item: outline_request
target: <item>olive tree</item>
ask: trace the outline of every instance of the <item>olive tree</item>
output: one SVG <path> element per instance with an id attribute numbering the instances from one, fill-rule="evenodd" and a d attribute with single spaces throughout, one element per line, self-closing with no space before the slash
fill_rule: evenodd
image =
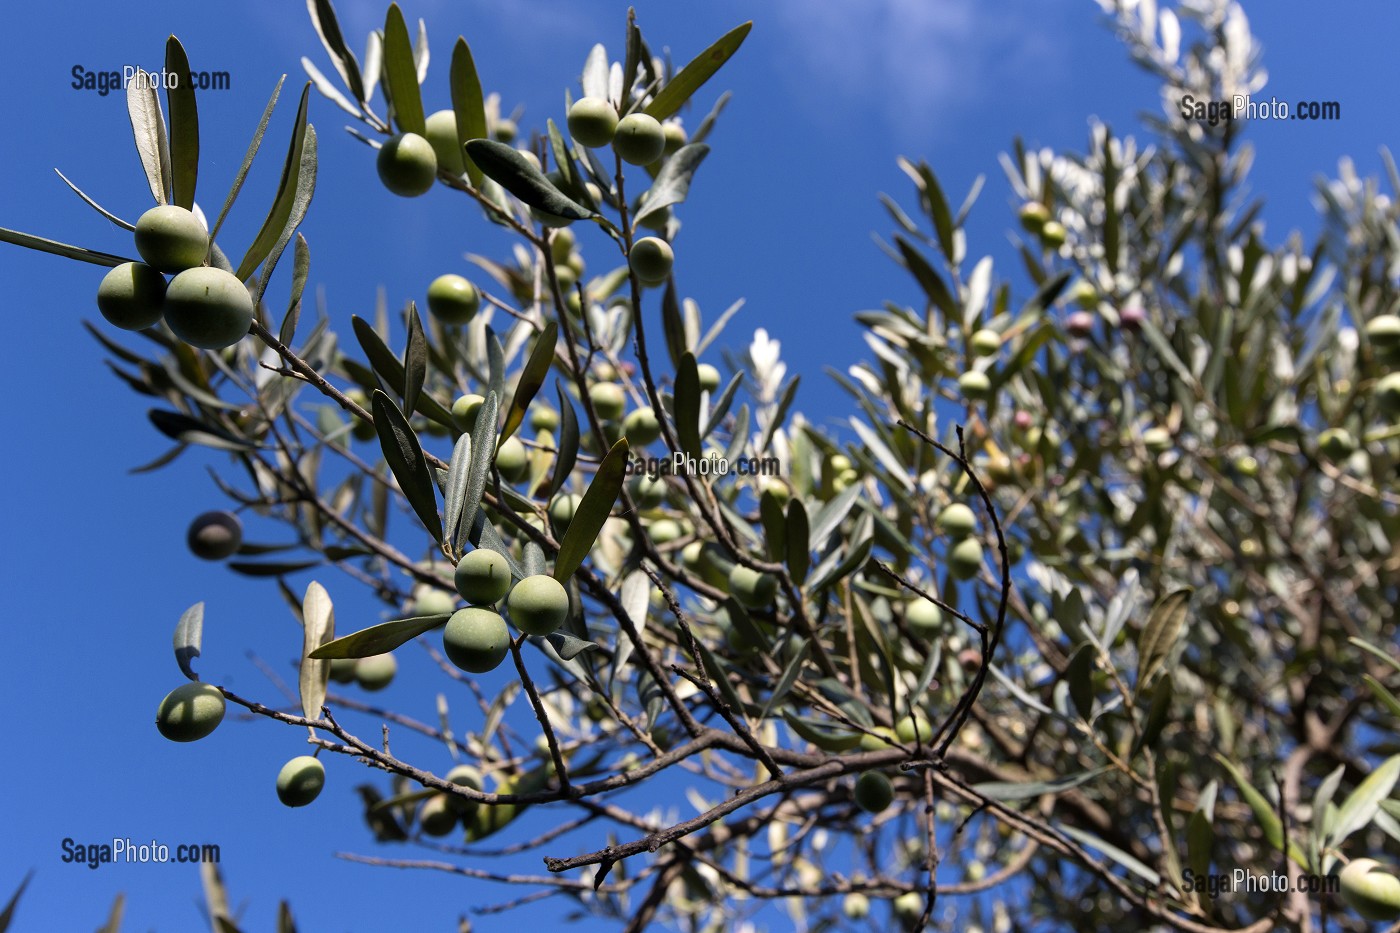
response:
<path id="1" fill-rule="evenodd" d="M 520 131 L 459 37 L 441 74 L 395 4 L 357 59 L 325 0 L 307 3 L 325 54 L 308 71 L 274 203 L 236 265 L 219 235 L 281 92 L 280 81 L 213 227 L 192 211 L 200 164 L 194 91 L 128 88 L 132 126 L 155 206 L 129 229 L 142 262 L 3 229 L 8 242 L 112 268 L 97 290 L 102 317 L 140 342 L 92 327 L 127 385 L 158 400 L 150 420 L 177 444 L 153 469 L 195 444 L 227 452 L 226 511 L 198 516 L 189 533 L 193 554 L 275 582 L 302 624 L 298 709 L 198 682 L 202 604 L 178 621 L 174 653 L 187 683 L 161 701 L 157 726 L 172 740 L 197 740 L 219 726 L 227 703 L 307 733 L 308 751 L 283 767 L 275 789 L 288 806 L 312 805 L 323 784 L 369 769 L 364 820 L 383 847 L 417 846 L 457 859 L 447 870 L 529 889 L 626 928 L 729 929 L 772 904 L 808 928 L 1351 930 L 1400 915 L 1400 883 L 1383 865 L 1400 851 L 1395 640 L 1400 442 L 1400 239 L 1396 203 L 1350 169 L 1317 187 L 1327 229 L 1316 243 L 1267 241 L 1245 186 L 1252 154 L 1241 123 L 1191 120 L 1179 100 L 1221 101 L 1262 87 L 1263 74 L 1242 9 L 1223 0 L 1172 7 L 1100 0 L 1135 60 L 1160 80 L 1164 117 L 1146 119 L 1142 141 L 1097 123 L 1082 154 L 1015 148 L 1005 159 L 1018 254 L 998 264 L 967 241 L 980 182 L 955 210 L 929 164 L 901 159 L 913 190 L 885 203 L 894 228 L 885 248 L 923 297 L 856 314 L 873 357 L 834 376 L 853 403 L 845 431 L 822 430 L 801 414 L 797 385 L 765 330 L 722 352 L 731 313 L 707 314 L 686 295 L 683 216 L 728 95 L 684 129 L 675 115 L 702 102 L 751 27 L 739 25 L 678 70 L 656 55 L 629 13 L 621 46 L 596 46 L 545 125 Z M 427 311 L 380 301 L 372 320 L 304 313 L 312 250 L 296 230 L 310 208 L 318 170 L 311 88 L 346 114 L 393 194 L 466 199 L 499 229 L 494 259 L 475 254 L 476 280 L 447 274 L 427 287 Z M 402 651 L 426 651 L 443 672 L 438 710 L 385 711 L 359 694 L 389 684 Z M 441 760 L 403 760 L 377 739 L 383 724 L 443 742 Z M 628 790 L 683 785 L 686 815 L 629 809 Z M 336 617 L 333 595 L 363 585 L 385 604 L 385 620 Z M 1210 880 L 1235 868 L 1285 881 L 1288 891 L 1222 890 Z M 246 533 L 278 522 L 295 532 L 296 548 L 273 554 Z M 542 872 L 498 871 L 483 852 L 535 853 Z M 446 82 L 453 108 L 425 115 L 419 86 Z M 269 288 L 288 246 L 294 262 L 288 294 Z M 445 866 L 389 852 L 373 861 L 428 870 Z M 167 72 L 188 74 L 184 49 L 170 38 Z M 677 469 L 633 477 L 642 457 Z"/>

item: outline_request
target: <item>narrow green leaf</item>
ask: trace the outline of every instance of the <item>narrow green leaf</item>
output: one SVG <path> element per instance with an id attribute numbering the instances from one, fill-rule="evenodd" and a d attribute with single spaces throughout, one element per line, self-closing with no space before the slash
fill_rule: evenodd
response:
<path id="1" fill-rule="evenodd" d="M 375 390 L 372 401 L 372 413 L 386 461 L 397 480 L 409 503 L 435 541 L 441 543 L 443 535 L 436 504 L 435 485 L 416 435 L 410 427 L 407 419 L 389 397 L 379 390 Z"/>
<path id="2" fill-rule="evenodd" d="M 1377 657 L 1391 666 L 1398 672 L 1400 672 L 1400 660 L 1390 654 L 1362 639 L 1353 636 L 1348 638 L 1348 642 Z"/>
<path id="3" fill-rule="evenodd" d="M 389 652 L 420 635 L 445 624 L 451 616 L 447 613 L 387 621 L 326 643 L 315 650 L 307 657 L 326 660 L 367 657 Z"/>
<path id="4" fill-rule="evenodd" d="M 853 485 L 844 490 L 821 508 L 813 522 L 810 538 L 807 545 L 810 550 L 822 550 L 828 537 L 838 528 L 853 506 L 861 491 L 859 486 Z"/>
<path id="5" fill-rule="evenodd" d="M 444 537 L 453 542 L 454 549 L 460 538 L 458 533 L 466 496 L 470 472 L 472 441 L 469 433 L 464 433 L 457 439 L 450 461 L 444 497 Z"/>
<path id="6" fill-rule="evenodd" d="M 290 906 L 287 901 L 284 900 L 279 903 L 277 927 L 277 933 L 297 933 L 297 930 Z"/>
<path id="7" fill-rule="evenodd" d="M 425 82 L 430 60 L 430 50 L 425 21 L 421 17 L 418 21 L 418 33 L 414 45 L 414 58 L 417 82 L 420 86 Z"/>
<path id="8" fill-rule="evenodd" d="M 701 396 L 697 361 L 691 353 L 685 352 L 676 373 L 674 415 L 679 444 L 683 452 L 697 458 L 704 454 L 700 436 L 699 416 Z"/>
<path id="9" fill-rule="evenodd" d="M 1170 720 L 1169 716 L 1174 688 L 1172 673 L 1167 671 L 1153 688 L 1153 695 L 1139 739 L 1134 748 L 1134 753 L 1142 748 L 1155 748 L 1163 728 Z"/>
<path id="10" fill-rule="evenodd" d="M 565 661 L 570 661 L 583 651 L 595 649 L 599 647 L 596 643 L 582 639 L 563 632 L 556 631 L 546 636 L 546 640 L 551 644 L 561 659 Z"/>
<path id="11" fill-rule="evenodd" d="M 847 548 L 845 555 L 839 562 L 832 565 L 830 569 L 816 577 L 807 588 L 809 592 L 816 594 L 826 587 L 834 585 L 864 565 L 869 558 L 874 546 L 873 523 L 871 523 L 871 530 L 856 543 Z"/>
<path id="12" fill-rule="evenodd" d="M 214 426 L 205 424 L 183 414 L 159 409 L 150 409 L 147 417 L 161 433 L 174 440 L 235 452 L 242 452 L 254 449 L 255 445 L 236 437 Z"/>
<path id="13" fill-rule="evenodd" d="M 568 219 L 579 220 L 593 218 L 595 214 L 566 196 L 514 147 L 495 140 L 478 138 L 469 140 L 465 145 L 466 153 L 485 175 L 498 183 L 527 206 Z"/>
<path id="14" fill-rule="evenodd" d="M 405 371 L 403 365 L 389 348 L 377 331 L 366 320 L 352 315 L 352 328 L 372 368 L 394 392 L 402 393 L 405 385 Z M 455 429 L 456 425 L 449 410 L 427 393 L 421 393 L 415 411 L 444 426 Z M 367 389 L 373 387 L 362 382 Z"/>
<path id="15" fill-rule="evenodd" d="M 1162 883 L 1160 874 L 1129 854 L 1105 841 L 1098 836 L 1068 825 L 1062 825 L 1058 827 L 1061 832 L 1075 840 L 1098 851 L 1111 860 L 1137 875 L 1154 887 Z"/>
<path id="16" fill-rule="evenodd" d="M 518 380 L 513 398 L 500 437 L 500 443 L 512 436 L 523 421 L 529 405 L 542 386 L 555 358 L 558 323 L 551 320 L 537 339 Z"/>
<path id="17" fill-rule="evenodd" d="M 649 62 L 650 57 L 647 53 L 639 29 L 636 25 L 634 16 L 629 15 L 626 33 L 622 83 L 622 91 L 621 100 L 617 102 L 625 113 L 630 106 L 639 70 L 645 60 Z"/>
<path id="18" fill-rule="evenodd" d="M 1230 775 L 1240 793 L 1253 812 L 1269 845 L 1277 852 L 1283 845 L 1283 834 L 1282 825 L 1273 804 L 1250 783 L 1236 765 L 1219 753 L 1215 753 L 1213 757 Z M 1288 856 L 1299 865 L 1306 868 L 1306 860 L 1296 845 L 1290 838 L 1287 849 Z"/>
<path id="19" fill-rule="evenodd" d="M 459 148 L 464 148 L 469 140 L 488 137 L 488 130 L 481 84 L 468 43 L 460 36 L 454 47 L 450 68 L 450 84 L 452 105 L 455 114 Z M 482 171 L 468 153 L 465 160 L 469 179 L 473 187 L 480 187 L 484 176 Z"/>
<path id="20" fill-rule="evenodd" d="M 506 560 L 514 579 L 519 580 L 528 575 L 518 562 L 512 557 L 509 546 L 503 541 L 494 527 L 486 518 L 486 510 L 478 510 L 468 538 L 474 546 L 492 550 L 502 555 Z"/>
<path id="21" fill-rule="evenodd" d="M 1025 782 L 986 782 L 972 785 L 971 789 L 982 795 L 998 801 L 1022 800 L 1060 793 L 1081 785 L 1110 769 L 1102 767 L 1085 772 L 1048 781 Z"/>
<path id="22" fill-rule="evenodd" d="M 789 727 L 800 737 L 825 751 L 834 752 L 843 752 L 857 748 L 862 734 L 845 731 L 836 731 L 807 719 L 802 718 L 789 711 L 784 711 L 782 715 Z"/>
<path id="23" fill-rule="evenodd" d="M 318 161 L 318 145 L 314 126 L 308 124 L 305 129 L 303 141 L 299 155 L 299 168 L 296 174 L 296 181 L 291 200 L 291 206 L 282 229 L 271 251 L 263 265 L 262 273 L 254 296 L 255 304 L 261 302 L 274 271 L 287 245 L 306 216 L 315 189 Z"/>
<path id="24" fill-rule="evenodd" d="M 646 573 L 641 570 L 634 570 L 623 579 L 619 595 L 619 600 L 626 615 L 631 620 L 639 635 L 644 631 L 649 615 L 649 601 L 652 585 Z M 608 681 L 608 689 L 610 693 L 618 675 L 624 669 L 634 649 L 633 641 L 629 638 L 620 638 L 614 654 Z"/>
<path id="25" fill-rule="evenodd" d="M 499 413 L 500 395 L 491 389 L 477 413 L 475 423 L 470 433 L 472 439 L 471 458 L 467 488 L 464 496 L 461 522 L 459 526 L 457 543 L 459 547 L 465 531 L 473 527 L 490 474 L 496 451 L 496 438 Z"/>
<path id="26" fill-rule="evenodd" d="M 904 236 L 896 235 L 894 239 L 905 266 L 913 276 L 930 302 L 951 319 L 955 316 L 956 305 L 952 296 L 942 278 L 924 256 Z"/>
<path id="27" fill-rule="evenodd" d="M 556 389 L 559 406 L 560 422 L 558 448 L 553 474 L 544 498 L 552 499 L 563 487 L 571 474 L 576 461 L 580 438 L 577 417 L 561 382 L 556 381 Z"/>
<path id="28" fill-rule="evenodd" d="M 123 892 L 118 892 L 111 906 L 106 923 L 96 933 L 120 933 L 121 924 L 124 916 L 125 896 Z"/>
<path id="29" fill-rule="evenodd" d="M 269 255 L 286 227 L 296 195 L 297 177 L 301 169 L 303 148 L 308 138 L 307 127 L 310 81 L 303 89 L 276 195 L 265 221 L 237 268 L 235 276 L 245 282 L 253 272 Z"/>
<path id="30" fill-rule="evenodd" d="M 760 519 L 764 529 L 768 558 L 772 561 L 782 561 L 786 554 L 786 519 L 781 500 L 770 490 L 764 490 L 760 497 Z"/>
<path id="31" fill-rule="evenodd" d="M 239 193 L 260 146 L 286 76 L 284 74 L 279 80 L 265 108 L 245 156 L 210 234 L 211 247 L 217 237 L 228 214 Z"/>
<path id="32" fill-rule="evenodd" d="M 710 147 L 702 143 L 692 143 L 684 146 L 667 158 L 652 185 L 642 200 L 636 220 L 638 224 L 646 225 L 649 219 L 659 216 L 669 207 L 685 201 L 695 172 L 709 153 Z"/>
<path id="33" fill-rule="evenodd" d="M 258 578 L 265 577 L 281 576 L 294 573 L 321 566 L 322 562 L 317 560 L 293 562 L 262 562 L 230 561 L 225 565 L 231 570 L 246 576 Z"/>
<path id="34" fill-rule="evenodd" d="M 342 80 L 359 103 L 367 100 L 360 67 L 354 55 L 345 43 L 333 6 L 328 0 L 307 0 L 307 6 L 315 29 Z"/>
<path id="35" fill-rule="evenodd" d="M 204 605 L 202 601 L 191 606 L 182 615 L 173 634 L 173 645 L 176 661 L 183 674 L 192 681 L 198 681 L 199 677 L 193 670 L 191 661 L 201 655 Z"/>
<path id="36" fill-rule="evenodd" d="M 1400 755 L 1394 755 L 1387 759 L 1364 779 L 1340 806 L 1335 825 L 1327 841 L 1327 847 L 1338 847 L 1351 835 L 1371 822 L 1378 810 L 1380 801 L 1389 797 L 1400 777 Z"/>
<path id="37" fill-rule="evenodd" d="M 799 637 L 794 640 L 795 649 L 792 659 L 788 664 L 757 718 L 759 722 L 766 720 L 773 709 L 779 706 L 788 693 L 800 674 L 807 658 L 809 643 L 804 639 Z"/>
<path id="38" fill-rule="evenodd" d="M 1141 691 L 1153 674 L 1160 668 L 1174 647 L 1184 626 L 1190 598 L 1194 591 L 1192 587 L 1185 587 L 1168 594 L 1155 606 L 1140 634 L 1138 642 L 1138 667 L 1136 690 Z"/>
<path id="39" fill-rule="evenodd" d="M 1086 721 L 1092 717 L 1094 697 L 1094 677 L 1096 649 L 1089 645 L 1084 645 L 1072 656 L 1065 670 L 1064 678 L 1068 685 L 1071 700 L 1077 712 Z"/>
<path id="40" fill-rule="evenodd" d="M 0 227 L 0 242 L 7 242 L 19 246 L 72 259 L 83 261 L 102 266 L 114 267 L 133 260 L 123 257 L 91 250 L 62 243 Z"/>
<path id="41" fill-rule="evenodd" d="M 158 82 L 147 72 L 138 67 L 134 81 L 130 81 L 126 90 L 128 114 L 139 157 L 151 191 L 157 204 L 164 205 L 169 202 L 169 156 L 165 125 L 156 88 Z"/>
<path id="42" fill-rule="evenodd" d="M 410 300 L 406 310 L 407 324 L 407 340 L 404 359 L 405 369 L 404 410 L 411 412 L 415 409 L 426 377 L 427 369 L 427 346 L 420 317 L 417 311 L 415 302 Z"/>
<path id="43" fill-rule="evenodd" d="M 774 411 L 771 419 L 765 428 L 761 439 L 759 449 L 760 453 L 766 453 L 776 431 L 782 427 L 788 410 L 794 400 L 801 376 L 795 375 L 785 388 L 778 405 Z"/>
<path id="44" fill-rule="evenodd" d="M 403 14 L 397 3 L 391 3 L 386 15 L 383 43 L 385 84 L 393 105 L 395 121 L 401 131 L 426 136 L 426 127 L 412 43 Z"/>
<path id="45" fill-rule="evenodd" d="M 316 66 L 308 57 L 302 56 L 300 61 L 308 77 L 321 95 L 334 103 L 344 111 L 354 117 L 359 118 L 361 114 L 360 108 L 351 102 Z"/>
<path id="46" fill-rule="evenodd" d="M 675 114 L 698 89 L 709 80 L 738 49 L 752 28 L 752 20 L 731 30 L 692 60 L 666 84 L 645 109 L 646 113 L 658 120 L 663 120 Z"/>
<path id="47" fill-rule="evenodd" d="M 299 669 L 299 686 L 303 715 L 309 719 L 319 719 L 324 704 L 330 670 L 329 662 L 313 657 L 314 652 L 334 639 L 334 611 L 330 595 L 319 582 L 312 581 L 308 586 L 302 601 L 302 623 L 304 631 L 302 658 Z"/>
<path id="48" fill-rule="evenodd" d="M 588 555 L 613 508 L 625 482 L 629 448 L 627 440 L 623 438 L 618 441 L 604 458 L 588 488 L 585 492 L 566 531 L 556 559 L 554 577 L 562 583 L 567 582 Z"/>
<path id="49" fill-rule="evenodd" d="M 112 223 L 128 231 L 135 231 L 135 225 L 118 217 L 104 208 L 80 189 L 59 170 L 55 168 L 55 172 L 66 185 L 86 203 Z"/>
<path id="50" fill-rule="evenodd" d="M 661 309 L 664 335 L 668 352 L 673 368 L 679 369 L 683 357 L 688 347 L 678 299 L 673 279 L 669 279 L 663 293 Z"/>
<path id="51" fill-rule="evenodd" d="M 0 933 L 7 931 L 12 922 L 18 902 L 26 889 L 33 875 L 32 868 L 25 876 L 21 883 L 7 903 L 3 911 L 0 911 Z"/>
<path id="52" fill-rule="evenodd" d="M 1215 834 L 1214 821 L 1214 809 L 1217 786 L 1216 781 L 1211 781 L 1201 793 L 1196 806 L 1187 823 L 1187 866 L 1197 878 L 1208 875 L 1212 859 Z M 1209 891 L 1202 891 L 1201 906 L 1206 907 L 1209 902 Z"/>
<path id="53" fill-rule="evenodd" d="M 167 87 L 167 99 L 170 111 L 170 151 L 173 198 L 175 204 L 186 209 L 193 209 L 194 204 L 200 147 L 198 119 L 194 87 L 186 54 L 178 39 L 173 34 L 167 38 L 165 72 L 175 77 L 175 85 Z"/>
<path id="54" fill-rule="evenodd" d="M 309 274 L 310 256 L 307 242 L 301 233 L 297 233 L 294 251 L 294 273 L 288 309 L 279 330 L 278 339 L 284 346 L 291 346 L 299 319 L 301 307 L 301 300 Z"/>
<path id="55" fill-rule="evenodd" d="M 1365 674 L 1361 678 L 1380 703 L 1386 707 L 1394 716 L 1400 717 L 1400 698 L 1398 698 L 1382 684 L 1369 674 Z"/>
<path id="56" fill-rule="evenodd" d="M 736 373 L 721 392 L 718 398 L 712 402 L 708 418 L 702 433 L 702 440 L 710 436 L 721 423 L 728 412 L 738 388 L 742 382 L 743 373 Z"/>
<path id="57" fill-rule="evenodd" d="M 787 549 L 786 562 L 791 576 L 796 584 L 801 585 L 805 582 L 810 566 L 810 556 L 809 545 L 810 535 L 805 507 L 799 499 L 793 498 L 788 504 L 786 516 L 786 545 Z"/>

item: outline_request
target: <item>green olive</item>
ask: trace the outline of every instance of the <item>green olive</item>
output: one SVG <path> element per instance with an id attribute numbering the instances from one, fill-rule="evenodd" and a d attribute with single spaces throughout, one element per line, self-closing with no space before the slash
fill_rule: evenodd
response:
<path id="1" fill-rule="evenodd" d="M 389 191 L 402 197 L 415 197 L 424 194 L 431 189 L 436 179 L 438 163 L 434 148 L 428 140 L 414 133 L 403 133 L 390 139 L 381 146 L 377 158 L 377 168 L 380 179 Z"/>
<path id="2" fill-rule="evenodd" d="M 507 599 L 507 606 L 511 620 L 520 631 L 531 635 L 544 636 L 556 631 L 566 620 L 569 609 L 569 599 L 567 591 L 562 584 L 551 576 L 544 574 L 536 574 L 523 579 L 512 588 Z"/>
<path id="3" fill-rule="evenodd" d="M 585 97 L 572 104 L 567 116 L 567 123 L 570 135 L 574 141 L 589 148 L 599 148 L 610 144 L 618 127 L 619 120 L 616 108 L 606 100 L 595 97 Z"/>
<path id="4" fill-rule="evenodd" d="M 665 145 L 664 130 L 656 119 L 644 113 L 631 113 L 619 121 L 612 143 L 614 150 L 623 161 L 635 165 L 647 165 L 662 157 Z"/>
<path id="5" fill-rule="evenodd" d="M 481 674 L 494 670 L 505 658 L 509 651 L 510 637 L 503 618 L 493 610 L 477 607 L 471 607 L 457 611 L 449 620 L 443 634 L 444 653 L 457 667 L 470 673 Z"/>
<path id="6" fill-rule="evenodd" d="M 318 759 L 312 756 L 303 755 L 292 758 L 281 768 L 276 780 L 276 790 L 279 800 L 288 807 L 299 807 L 308 805 L 317 798 L 325 784 L 325 768 Z"/>
<path id="7" fill-rule="evenodd" d="M 166 696 L 159 705 L 156 718 L 156 726 L 161 735 L 172 741 L 189 742 L 201 739 L 212 733 L 222 721 L 226 706 L 223 694 L 216 686 L 200 682 L 189 682 L 178 687 Z"/>
<path id="8" fill-rule="evenodd" d="M 504 556 L 492 549 L 478 548 L 464 555 L 457 564 L 454 579 L 457 590 L 468 603 L 477 606 L 493 605 L 503 599 L 510 590 L 512 578 L 508 562 Z"/>
<path id="9" fill-rule="evenodd" d="M 136 221 L 134 237 L 136 249 L 146 263 L 164 273 L 177 273 L 203 265 L 209 242 L 209 235 L 195 214 L 186 208 L 173 205 L 161 205 L 148 210 Z"/>
<path id="10" fill-rule="evenodd" d="M 879 771 L 868 771 L 861 774 L 855 783 L 854 797 L 858 807 L 868 813 L 879 813 L 890 806 L 894 798 L 894 791 L 892 783 L 884 773 Z"/>
<path id="11" fill-rule="evenodd" d="M 362 689 L 373 692 L 384 689 L 392 682 L 397 670 L 397 661 L 390 652 L 358 659 L 355 668 L 355 678 Z"/>
<path id="12" fill-rule="evenodd" d="M 167 286 L 164 277 L 154 267 L 142 262 L 125 262 L 111 269 L 102 280 L 97 291 L 97 304 L 100 312 L 107 322 L 120 329 L 136 331 L 155 325 L 163 317 L 163 304 Z"/>
<path id="13" fill-rule="evenodd" d="M 460 325 L 468 323 L 478 310 L 480 303 L 480 295 L 476 287 L 463 276 L 449 273 L 439 276 L 430 283 L 427 293 L 428 310 L 443 324 Z"/>
<path id="14" fill-rule="evenodd" d="M 163 312 L 166 323 L 178 338 L 193 346 L 205 349 L 222 349 L 236 344 L 248 333 L 254 318 L 253 300 L 244 284 L 234 275 L 214 267 L 194 267 L 178 273 L 167 286 Z"/>
<path id="15" fill-rule="evenodd" d="M 438 166 L 459 177 L 465 173 L 464 152 L 458 138 L 455 111 L 444 109 L 431 114 L 426 121 L 426 137 L 434 152 Z"/>
<path id="16" fill-rule="evenodd" d="M 643 285 L 654 286 L 664 284 L 671 272 L 674 261 L 674 253 L 669 243 L 657 237 L 644 237 L 635 242 L 629 252 L 630 264 L 638 279 Z"/>

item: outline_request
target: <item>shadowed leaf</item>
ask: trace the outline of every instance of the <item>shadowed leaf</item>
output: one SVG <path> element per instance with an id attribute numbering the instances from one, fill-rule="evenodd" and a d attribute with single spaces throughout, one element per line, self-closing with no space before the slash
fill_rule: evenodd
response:
<path id="1" fill-rule="evenodd" d="M 514 147 L 495 140 L 485 139 L 472 139 L 465 144 L 466 154 L 486 175 L 527 205 L 547 213 L 574 220 L 590 219 L 595 215 L 565 195 Z"/>
<path id="2" fill-rule="evenodd" d="M 500 437 L 500 443 L 512 436 L 522 422 L 529 405 L 541 387 L 554 361 L 558 324 L 551 320 L 537 339 L 535 344 L 518 380 L 513 398 Z"/>
<path id="3" fill-rule="evenodd" d="M 441 523 L 437 510 L 435 485 L 416 435 L 404 415 L 388 396 L 376 389 L 372 398 L 372 414 L 385 458 L 409 503 L 435 541 L 441 542 L 443 537 Z"/>
<path id="4" fill-rule="evenodd" d="M 481 84 L 469 46 L 465 39 L 459 37 L 454 47 L 450 68 L 450 82 L 452 107 L 455 114 L 459 149 L 464 148 L 469 140 L 487 137 L 488 131 Z M 474 187 L 480 187 L 484 176 L 481 170 L 467 153 L 465 160 L 469 179 Z"/>
<path id="5" fill-rule="evenodd" d="M 593 480 L 584 494 L 566 531 L 555 564 L 554 577 L 562 583 L 567 581 L 580 566 L 595 542 L 619 495 L 625 481 L 629 449 L 627 440 L 622 438 L 614 445 L 599 466 Z"/>
<path id="6" fill-rule="evenodd" d="M 194 206 L 200 148 L 199 141 L 199 126 L 194 87 L 186 54 L 178 39 L 172 34 L 167 40 L 165 70 L 176 79 L 174 86 L 167 86 L 167 99 L 170 111 L 170 153 L 173 200 L 176 205 L 191 210 Z"/>

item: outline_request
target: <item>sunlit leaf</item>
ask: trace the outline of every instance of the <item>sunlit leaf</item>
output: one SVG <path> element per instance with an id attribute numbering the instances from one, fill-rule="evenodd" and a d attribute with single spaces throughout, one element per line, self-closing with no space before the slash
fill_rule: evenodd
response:
<path id="1" fill-rule="evenodd" d="M 387 621 L 326 643 L 311 653 L 308 657 L 326 660 L 369 657 L 391 651 L 421 634 L 446 624 L 451 614 L 443 613 L 434 615 Z"/>
<path id="2" fill-rule="evenodd" d="M 329 594 L 319 582 L 313 581 L 307 586 L 302 605 L 302 622 L 304 633 L 302 658 L 299 669 L 299 690 L 304 718 L 319 719 L 325 699 L 331 665 L 327 661 L 312 657 L 314 652 L 334 639 L 334 609 Z"/>
<path id="3" fill-rule="evenodd" d="M 188 608 L 182 615 L 173 634 L 173 644 L 176 661 L 181 671 L 192 681 L 198 681 L 199 677 L 193 670 L 191 661 L 201 655 L 204 602 L 199 602 Z"/>
<path id="4" fill-rule="evenodd" d="M 752 28 L 751 21 L 734 28 L 697 56 L 669 81 L 647 106 L 644 112 L 658 120 L 663 120 L 677 112 L 701 86 L 709 80 L 738 49 Z"/>

